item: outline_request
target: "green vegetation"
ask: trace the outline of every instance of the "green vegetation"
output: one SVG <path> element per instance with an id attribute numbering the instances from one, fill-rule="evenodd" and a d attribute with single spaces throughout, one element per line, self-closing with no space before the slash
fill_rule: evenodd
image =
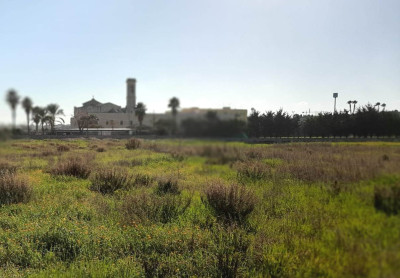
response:
<path id="1" fill-rule="evenodd" d="M 241 143 L 226 143 L 215 141 L 167 140 L 151 141 L 133 140 L 25 140 L 0 142 L 0 277 L 349 277 L 399 277 L 400 245 L 400 143 L 395 143 L 321 144 L 248 145 Z"/>

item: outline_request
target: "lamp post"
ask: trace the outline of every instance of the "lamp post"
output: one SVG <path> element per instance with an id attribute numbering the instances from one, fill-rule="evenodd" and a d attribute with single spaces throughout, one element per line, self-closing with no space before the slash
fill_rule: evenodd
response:
<path id="1" fill-rule="evenodd" d="M 338 96 L 338 93 L 333 93 L 334 103 L 334 113 L 336 113 L 336 100 Z"/>

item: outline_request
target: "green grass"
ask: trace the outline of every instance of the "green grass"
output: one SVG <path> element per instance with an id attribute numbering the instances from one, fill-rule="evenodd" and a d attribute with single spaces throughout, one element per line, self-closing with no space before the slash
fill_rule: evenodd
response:
<path id="1" fill-rule="evenodd" d="M 400 216 L 397 211 L 399 201 L 396 191 L 400 184 L 400 143 L 322 143 L 270 145 L 251 145 L 213 141 L 177 140 L 143 141 L 138 149 L 125 149 L 126 140 L 20 140 L 0 142 L 0 165 L 17 166 L 16 176 L 24 176 L 33 190 L 29 201 L 0 205 L 0 277 L 400 277 Z M 214 183 L 227 185 L 236 184 L 245 192 L 252 192 L 254 208 L 244 221 L 223 221 L 217 211 L 207 203 L 207 188 Z M 148 183 L 117 187 L 113 194 L 102 194 L 92 190 L 93 175 L 102 169 L 119 167 L 134 180 L 137 175 L 148 175 Z M 58 162 L 74 157 L 96 157 L 88 161 L 93 172 L 87 179 L 51 174 L 51 170 Z M 160 192 L 159 181 L 172 178 L 178 182 L 179 190 Z M 57 148 L 62 144 L 69 148 Z M 106 151 L 96 152 L 101 147 Z"/>

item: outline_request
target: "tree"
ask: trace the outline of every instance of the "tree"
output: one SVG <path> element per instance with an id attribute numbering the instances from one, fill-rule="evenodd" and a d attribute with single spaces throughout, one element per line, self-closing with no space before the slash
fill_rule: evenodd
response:
<path id="1" fill-rule="evenodd" d="M 38 133 L 38 126 L 40 122 L 41 118 L 40 113 L 41 108 L 37 106 L 36 106 L 32 108 L 32 120 L 35 124 L 36 128 L 36 133 Z"/>
<path id="2" fill-rule="evenodd" d="M 349 112 L 351 115 L 351 104 L 354 103 L 350 100 L 346 103 L 349 104 Z"/>
<path id="3" fill-rule="evenodd" d="M 175 124 L 174 131 L 175 133 L 177 122 L 176 118 L 177 116 L 178 110 L 176 110 L 180 107 L 180 103 L 178 98 L 174 97 L 170 99 L 168 106 L 169 107 L 171 108 L 172 116 L 173 114 Z"/>
<path id="4" fill-rule="evenodd" d="M 357 101 L 355 100 L 351 103 L 353 103 L 353 115 L 355 112 L 355 107 L 357 103 Z"/>
<path id="5" fill-rule="evenodd" d="M 382 112 L 386 111 L 385 110 L 386 105 L 387 104 L 383 103 L 381 105 L 383 108 Z"/>
<path id="6" fill-rule="evenodd" d="M 61 110 L 58 104 L 49 104 L 47 107 L 48 117 L 49 115 L 49 121 L 51 129 L 51 133 L 55 132 L 54 131 L 55 121 L 56 123 L 57 119 L 63 123 L 65 123 L 64 122 L 63 118 L 57 116 L 61 115 L 65 116 L 64 115 L 62 108 Z"/>
<path id="7" fill-rule="evenodd" d="M 82 133 L 83 133 L 83 129 L 86 128 L 88 134 L 88 128 L 90 127 L 94 127 L 98 126 L 98 118 L 94 115 L 93 114 L 89 115 L 86 114 L 76 115 L 75 119 L 78 126 L 79 131 Z"/>
<path id="8" fill-rule="evenodd" d="M 378 102 L 373 106 L 378 106 L 378 110 L 377 110 L 379 113 L 381 103 L 379 102 Z"/>
<path id="9" fill-rule="evenodd" d="M 27 116 L 27 126 L 28 134 L 30 134 L 30 114 L 32 111 L 32 105 L 33 105 L 32 101 L 29 97 L 25 97 L 22 102 L 22 105 L 24 109 Z"/>
<path id="10" fill-rule="evenodd" d="M 138 119 L 140 128 L 141 130 L 143 120 L 146 113 L 147 108 L 146 107 L 142 102 L 140 102 L 136 105 L 135 110 L 135 115 Z"/>
<path id="11" fill-rule="evenodd" d="M 14 89 L 10 89 L 7 93 L 6 100 L 10 106 L 12 111 L 12 123 L 14 129 L 16 125 L 16 106 L 18 105 L 19 101 L 20 98 L 18 94 Z"/>

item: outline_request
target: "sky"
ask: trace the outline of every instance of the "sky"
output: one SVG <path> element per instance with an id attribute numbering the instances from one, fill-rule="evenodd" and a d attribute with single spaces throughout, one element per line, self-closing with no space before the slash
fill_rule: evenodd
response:
<path id="1" fill-rule="evenodd" d="M 137 101 L 145 103 L 149 113 L 166 111 L 169 99 L 174 96 L 180 99 L 181 107 L 221 108 L 225 106 L 246 109 L 254 108 L 262 112 L 281 108 L 290 113 L 333 111 L 333 92 L 338 92 L 337 110 L 348 108 L 347 100 L 357 100 L 360 105 L 379 102 L 387 104 L 386 110 L 400 109 L 400 0 L 394 0 L 181 0 L 148 0 L 144 1 L 124 0 L 38 0 L 34 1 L 14 0 L 0 0 L 0 101 L 0 124 L 11 123 L 11 111 L 5 100 L 6 91 L 13 87 L 21 97 L 29 96 L 37 106 L 45 106 L 50 103 L 58 103 L 64 111 L 67 124 L 73 113 L 73 108 L 94 97 L 101 102 L 111 102 L 124 107 L 126 103 L 126 78 L 137 78 Z M 17 123 L 26 123 L 24 112 L 20 106 L 17 111 Z"/>

